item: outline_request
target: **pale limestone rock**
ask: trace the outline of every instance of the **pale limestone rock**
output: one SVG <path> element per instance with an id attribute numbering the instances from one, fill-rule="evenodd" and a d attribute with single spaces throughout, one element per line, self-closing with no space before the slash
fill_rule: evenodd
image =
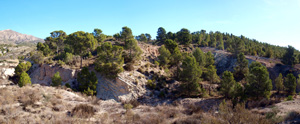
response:
<path id="1" fill-rule="evenodd" d="M 30 73 L 31 81 L 34 84 L 50 85 L 52 81 L 51 79 L 56 72 L 59 72 L 63 82 L 65 82 L 62 84 L 68 83 L 72 86 L 71 82 L 75 81 L 76 75 L 76 70 L 64 68 L 57 66 L 50 65 L 46 64 L 44 64 L 39 67 L 35 66 L 34 66 L 35 68 L 31 74 Z"/>

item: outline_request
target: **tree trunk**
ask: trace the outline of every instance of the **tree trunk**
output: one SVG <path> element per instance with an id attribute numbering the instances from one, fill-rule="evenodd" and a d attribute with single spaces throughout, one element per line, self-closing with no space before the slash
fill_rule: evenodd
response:
<path id="1" fill-rule="evenodd" d="M 57 51 L 56 49 L 57 52 L 57 56 L 58 54 L 58 44 L 57 47 Z"/>

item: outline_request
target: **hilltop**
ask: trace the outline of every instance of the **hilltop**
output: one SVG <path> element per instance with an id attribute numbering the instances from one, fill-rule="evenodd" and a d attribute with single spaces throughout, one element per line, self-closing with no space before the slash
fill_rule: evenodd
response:
<path id="1" fill-rule="evenodd" d="M 18 44 L 31 43 L 44 42 L 44 40 L 31 35 L 23 34 L 20 33 L 9 29 L 5 29 L 7 30 L 1 30 L 0 33 L 0 44 Z"/>

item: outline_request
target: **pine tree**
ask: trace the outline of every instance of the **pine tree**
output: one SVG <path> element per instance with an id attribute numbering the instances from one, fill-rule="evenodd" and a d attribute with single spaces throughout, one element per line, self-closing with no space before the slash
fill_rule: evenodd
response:
<path id="1" fill-rule="evenodd" d="M 182 56 L 182 55 L 178 47 L 177 46 L 174 50 L 173 54 L 171 56 L 171 60 L 173 61 L 171 61 L 175 66 L 176 64 L 177 69 L 176 73 L 176 77 L 179 78 L 180 66 L 180 62 L 181 62 L 183 57 Z"/>
<path id="2" fill-rule="evenodd" d="M 284 86 L 283 85 L 283 77 L 281 73 L 279 75 L 275 80 L 275 85 L 278 92 L 278 93 L 283 90 Z"/>
<path id="3" fill-rule="evenodd" d="M 107 78 L 113 79 L 118 76 L 117 75 L 117 74 L 123 71 L 123 67 L 124 59 L 122 56 L 123 48 L 119 46 L 113 45 L 112 46 L 111 42 L 106 42 L 101 45 L 102 46 L 97 48 L 97 52 L 98 56 L 97 61 L 95 61 L 95 70 L 103 75 Z"/>
<path id="4" fill-rule="evenodd" d="M 214 57 L 212 53 L 210 51 L 206 53 L 206 63 L 205 61 L 206 65 L 205 67 L 207 67 L 211 65 L 214 65 L 215 60 L 214 62 Z"/>
<path id="5" fill-rule="evenodd" d="M 183 61 L 182 66 L 183 71 L 182 69 L 180 76 L 181 81 L 183 81 L 182 85 L 183 91 L 189 95 L 189 96 L 193 94 L 197 94 L 202 91 L 201 90 L 199 86 L 199 81 L 201 81 L 200 77 L 202 73 L 202 71 L 198 65 L 195 58 L 194 57 L 190 55 L 186 55 Z"/>
<path id="6" fill-rule="evenodd" d="M 120 34 L 121 36 L 121 40 L 122 38 L 124 42 L 125 42 L 130 39 L 133 39 L 134 38 L 132 32 L 132 31 L 129 27 L 125 26 L 126 27 L 122 27 L 122 30 Z"/>
<path id="7" fill-rule="evenodd" d="M 297 56 L 295 54 L 295 48 L 291 46 L 287 46 L 289 47 L 286 49 L 286 52 L 283 57 L 282 60 L 283 63 L 289 65 L 293 65 L 297 63 Z"/>
<path id="8" fill-rule="evenodd" d="M 235 72 L 234 70 L 234 75 L 237 81 L 239 81 L 246 77 L 248 73 L 249 69 L 248 68 L 248 60 L 245 58 L 244 53 L 240 53 L 237 58 L 236 67 L 234 68 Z"/>
<path id="9" fill-rule="evenodd" d="M 211 82 L 212 83 L 217 83 L 221 80 L 220 79 L 216 72 L 217 70 L 214 65 L 209 65 L 206 69 L 205 73 L 207 80 Z"/>
<path id="10" fill-rule="evenodd" d="M 199 65 L 199 66 L 204 67 L 206 63 L 206 57 L 204 53 L 205 52 L 201 52 L 203 51 L 199 48 L 196 48 L 193 52 L 193 56 L 194 56 Z"/>
<path id="11" fill-rule="evenodd" d="M 258 62 L 255 62 L 251 63 L 249 70 L 248 83 L 246 86 L 246 92 L 249 97 L 253 97 L 257 99 L 260 97 L 264 97 L 269 98 L 270 94 L 270 92 L 272 89 L 272 83 L 270 79 L 269 78 L 269 73 L 266 67 L 262 65 Z"/>
<path id="12" fill-rule="evenodd" d="M 170 60 L 171 54 L 167 48 L 166 50 L 166 48 L 164 45 L 160 47 L 159 50 L 160 55 L 158 57 L 160 65 L 165 66 L 169 64 Z"/>
<path id="13" fill-rule="evenodd" d="M 231 99 L 238 99 L 236 98 L 240 97 L 242 90 L 243 90 L 240 84 L 234 80 L 233 74 L 231 72 L 227 71 L 226 70 L 223 74 L 221 83 L 220 88 L 221 93 L 224 94 L 225 97 Z"/>
<path id="14" fill-rule="evenodd" d="M 175 41 L 174 41 L 170 39 L 167 39 L 165 42 L 165 47 L 169 50 L 171 54 L 173 54 L 176 47 L 177 49 L 178 45 Z"/>
<path id="15" fill-rule="evenodd" d="M 296 80 L 295 76 L 291 73 L 289 73 L 286 77 L 284 83 L 284 85 L 286 89 L 288 92 L 288 93 L 293 94 L 294 94 L 296 89 L 297 83 L 296 85 Z"/>
<path id="16" fill-rule="evenodd" d="M 157 33 L 157 37 L 156 38 L 157 42 L 159 42 L 164 43 L 167 38 L 166 31 L 163 27 L 159 27 Z"/>
<path id="17" fill-rule="evenodd" d="M 91 72 L 90 73 L 87 67 L 84 67 L 77 75 L 77 80 L 80 84 L 79 85 L 79 90 L 82 92 L 86 93 L 88 95 L 95 95 L 96 93 L 96 87 L 98 83 L 98 80 L 95 73 L 93 71 Z"/>
<path id="18" fill-rule="evenodd" d="M 136 40 L 134 39 L 127 39 L 129 40 L 125 41 L 125 48 L 128 52 L 130 61 L 135 60 L 139 60 L 140 58 L 141 53 L 142 55 L 142 51 L 138 45 Z"/>

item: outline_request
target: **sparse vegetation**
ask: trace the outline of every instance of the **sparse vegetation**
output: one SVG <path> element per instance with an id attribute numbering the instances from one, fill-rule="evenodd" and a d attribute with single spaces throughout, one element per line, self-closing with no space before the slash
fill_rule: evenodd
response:
<path id="1" fill-rule="evenodd" d="M 31 79 L 27 73 L 23 71 L 20 76 L 18 83 L 19 86 L 22 87 L 26 85 L 30 85 L 31 83 Z"/>
<path id="2" fill-rule="evenodd" d="M 60 85 L 61 85 L 62 80 L 60 76 L 60 73 L 58 72 L 56 72 L 52 78 L 52 84 L 50 85 L 55 86 L 56 86 L 56 87 Z"/>

